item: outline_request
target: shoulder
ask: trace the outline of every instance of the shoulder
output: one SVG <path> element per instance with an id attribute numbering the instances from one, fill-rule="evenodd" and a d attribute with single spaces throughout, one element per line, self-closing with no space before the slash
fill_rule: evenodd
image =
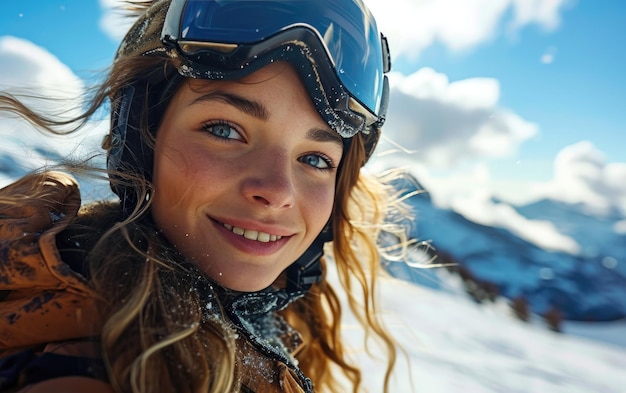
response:
<path id="1" fill-rule="evenodd" d="M 22 219 L 27 219 L 31 220 L 30 224 L 34 226 L 40 226 L 40 228 L 32 228 L 36 232 L 51 226 L 65 217 L 74 217 L 79 209 L 81 202 L 79 187 L 75 179 L 70 175 L 60 172 L 50 171 L 52 172 L 35 173 L 28 175 L 5 187 L 0 189 L 0 218 L 17 220 Z M 23 221 L 15 221 L 10 224 L 23 223 Z"/>
<path id="2" fill-rule="evenodd" d="M 61 172 L 44 172 L 29 175 L 5 187 L 0 190 L 0 264 L 1 270 L 0 290 L 3 296 L 0 306 L 0 350 L 32 346 L 48 342 L 92 335 L 92 326 L 98 319 L 98 309 L 95 305 L 96 295 L 85 277 L 75 271 L 62 260 L 56 242 L 56 236 L 68 226 L 76 216 L 81 204 L 78 185 L 74 178 Z"/>
<path id="3" fill-rule="evenodd" d="M 26 386 L 26 387 L 18 391 L 17 393 L 48 393 L 53 392 L 76 393 L 88 392 L 91 393 L 114 393 L 113 389 L 109 383 L 96 379 L 85 377 L 61 377 Z"/>
<path id="4" fill-rule="evenodd" d="M 0 248 L 20 250 L 20 256 L 42 253 L 44 257 L 54 260 L 59 258 L 54 246 L 54 236 L 63 230 L 75 218 L 80 207 L 81 201 L 78 185 L 75 179 L 69 175 L 59 172 L 45 172 L 30 174 L 5 187 L 0 190 Z"/>

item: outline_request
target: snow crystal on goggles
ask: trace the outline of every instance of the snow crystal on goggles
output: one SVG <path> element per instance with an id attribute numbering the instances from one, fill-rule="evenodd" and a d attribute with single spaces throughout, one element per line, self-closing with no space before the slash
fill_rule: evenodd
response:
<path id="1" fill-rule="evenodd" d="M 345 138 L 349 138 L 360 132 L 365 134 L 378 133 L 385 119 L 389 88 L 386 73 L 391 67 L 386 39 L 377 29 L 375 20 L 365 5 L 359 0 L 172 0 L 160 38 L 165 46 L 177 50 L 181 63 L 178 71 L 184 76 L 209 79 L 237 79 L 271 62 L 282 60 L 290 62 L 298 70 L 318 112 L 328 125 Z"/>

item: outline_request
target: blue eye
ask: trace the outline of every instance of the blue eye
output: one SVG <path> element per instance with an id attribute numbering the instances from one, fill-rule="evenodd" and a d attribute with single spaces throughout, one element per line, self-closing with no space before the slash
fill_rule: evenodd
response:
<path id="1" fill-rule="evenodd" d="M 299 161 L 311 166 L 317 169 L 324 170 L 328 170 L 334 168 L 331 160 L 319 154 L 308 154 L 301 157 Z"/>
<path id="2" fill-rule="evenodd" d="M 203 129 L 213 136 L 223 139 L 242 140 L 241 134 L 237 131 L 235 127 L 226 122 L 220 121 L 222 122 L 209 123 L 202 126 Z"/>

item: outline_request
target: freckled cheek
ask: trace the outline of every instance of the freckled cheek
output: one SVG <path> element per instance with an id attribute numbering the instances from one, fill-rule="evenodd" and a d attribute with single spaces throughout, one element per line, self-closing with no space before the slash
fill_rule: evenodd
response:
<path id="1" fill-rule="evenodd" d="M 218 187 L 230 182 L 240 170 L 233 160 L 226 160 L 195 144 L 183 150 L 171 148 L 162 154 L 155 167 L 155 186 L 168 197 L 171 203 L 187 203 L 196 197 L 214 193 Z"/>
<path id="2" fill-rule="evenodd" d="M 331 185 L 321 185 L 317 184 L 309 189 L 303 202 L 302 202 L 307 210 L 307 215 L 311 223 L 320 230 L 323 228 L 331 214 L 334 201 L 334 194 L 335 190 L 334 183 Z"/>
<path id="3" fill-rule="evenodd" d="M 166 148 L 158 152 L 155 160 L 154 175 L 154 183 L 157 195 L 161 199 L 166 200 L 170 203 L 177 199 L 179 199 L 189 185 L 190 181 L 193 176 L 193 168 L 189 159 L 178 150 L 171 148 Z"/>

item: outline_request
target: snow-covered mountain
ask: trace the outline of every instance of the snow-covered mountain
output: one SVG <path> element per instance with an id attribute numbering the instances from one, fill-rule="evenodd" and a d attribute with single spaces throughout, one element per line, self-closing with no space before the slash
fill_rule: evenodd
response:
<path id="1" fill-rule="evenodd" d="M 614 228 L 625 218 L 617 212 L 601 218 L 582 212 L 583 207 L 550 200 L 543 200 L 523 206 L 512 206 L 518 213 L 530 220 L 538 219 L 550 221 L 561 233 L 570 237 L 580 245 L 581 252 L 575 255 L 570 253 L 546 250 L 517 236 L 506 229 L 490 227 L 473 222 L 453 211 L 436 207 L 428 196 L 427 191 L 409 198 L 408 202 L 414 209 L 418 220 L 412 225 L 412 235 L 419 239 L 429 241 L 446 262 L 453 261 L 466 268 L 479 280 L 497 285 L 500 294 L 510 299 L 525 298 L 534 313 L 542 314 L 552 309 L 558 309 L 566 319 L 584 321 L 605 321 L 623 318 L 626 314 L 626 234 L 619 234 Z M 390 269 L 397 275 L 424 283 L 424 274 L 407 271 L 407 267 L 390 265 Z M 405 179 L 394 183 L 399 188 L 409 193 L 423 187 L 408 174 Z M 429 286 L 436 286 L 437 278 L 427 273 Z"/>
<path id="2" fill-rule="evenodd" d="M 390 391 L 397 393 L 601 393 L 626 393 L 626 321 L 598 323 L 567 322 L 564 327 L 569 334 L 556 334 L 539 325 L 523 323 L 512 318 L 507 305 L 501 301 L 486 305 L 477 305 L 459 292 L 451 291 L 459 283 L 448 282 L 442 284 L 450 290 L 446 292 L 391 279 L 381 282 L 382 297 L 385 323 L 406 352 L 406 357 L 400 355 Z M 364 391 L 372 393 L 381 392 L 384 364 L 377 360 L 377 348 L 373 344 L 367 352 L 362 343 L 363 336 L 354 318 L 348 314 L 344 327 L 344 338 L 350 345 L 353 355 L 364 370 Z M 597 341 L 611 342 L 610 346 Z"/>

